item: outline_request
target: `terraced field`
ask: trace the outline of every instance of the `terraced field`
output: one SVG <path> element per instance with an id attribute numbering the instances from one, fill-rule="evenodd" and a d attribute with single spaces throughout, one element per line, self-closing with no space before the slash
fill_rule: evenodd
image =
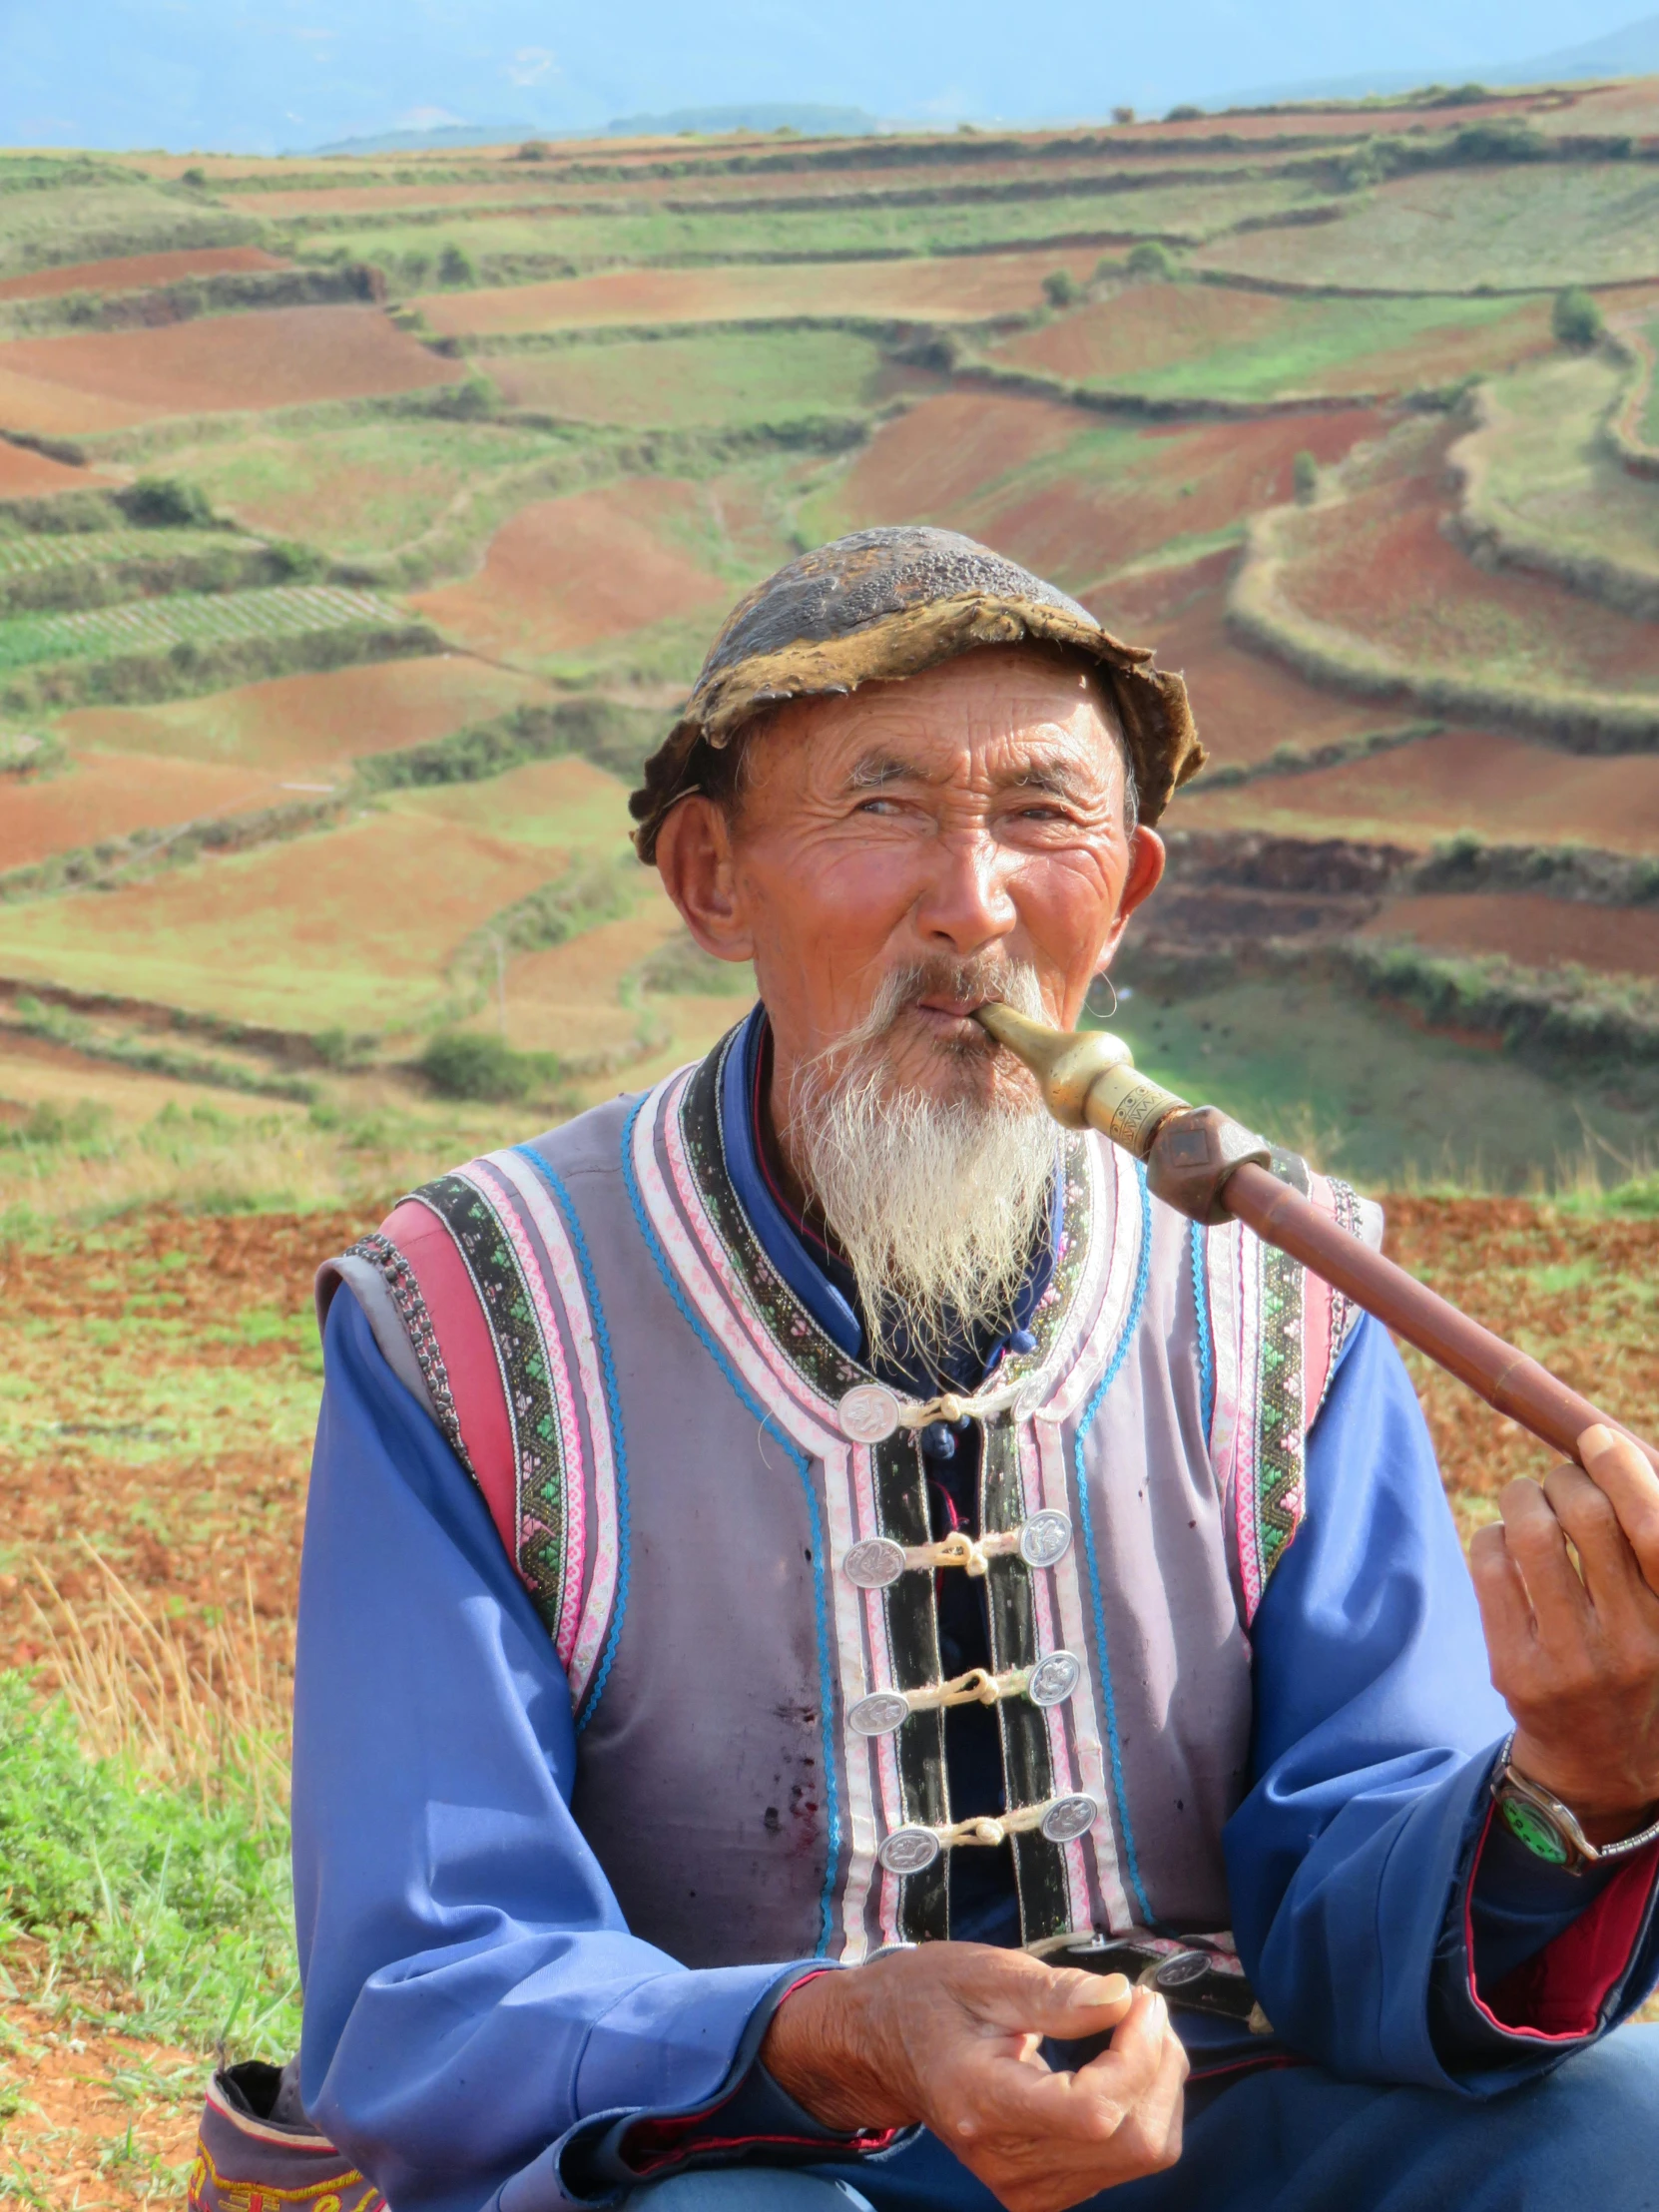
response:
<path id="1" fill-rule="evenodd" d="M 1213 769 L 1171 812 L 1171 877 L 1124 954 L 1152 1052 L 1198 1083 L 1220 962 L 1254 1009 L 1238 1101 L 1363 1179 L 1474 1172 L 1503 1185 L 1648 1173 L 1658 1115 L 1659 426 L 1650 368 L 1659 302 L 1659 81 L 1400 107 L 1299 109 L 1042 133 L 841 141 L 740 137 L 477 149 L 352 162 L 0 156 L 0 1195 L 9 1141 L 81 1189 L 65 1130 L 111 1117 L 99 1188 L 196 1189 L 156 1101 L 285 1115 L 265 1151 L 342 1188 L 364 1128 L 443 1151 L 455 1122 L 427 1062 L 434 1035 L 472 1034 L 512 1112 L 559 1112 L 697 1051 L 741 1009 L 749 981 L 698 956 L 651 878 L 626 861 L 626 794 L 728 604 L 798 547 L 870 522 L 926 519 L 975 534 L 1039 568 L 1187 676 Z M 1336 1038 L 1382 1103 L 1334 1128 L 1321 1041 Z M 1557 336 L 1557 291 L 1588 286 L 1608 330 Z M 1454 1161 L 1437 1138 L 1478 1094 L 1484 1152 Z"/>

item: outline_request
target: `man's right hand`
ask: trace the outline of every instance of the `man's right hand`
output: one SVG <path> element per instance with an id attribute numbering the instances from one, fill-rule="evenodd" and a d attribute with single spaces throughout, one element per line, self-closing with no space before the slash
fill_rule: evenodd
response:
<path id="1" fill-rule="evenodd" d="M 1159 1994 L 1130 1986 L 1124 1977 L 1049 1966 L 1019 1951 L 946 1941 L 926 1945 L 860 1966 L 819 1975 L 791 1993 L 772 2022 L 760 2056 L 776 2080 L 822 2124 L 843 2131 L 923 2124 L 1012 2212 L 1063 2212 L 1098 2192 L 1167 2168 L 1179 2159 L 1187 2059 Z M 1113 2030 L 1110 2047 L 1073 2073 L 1053 2071 L 1039 2054 L 1041 2038 L 1078 2039 Z"/>

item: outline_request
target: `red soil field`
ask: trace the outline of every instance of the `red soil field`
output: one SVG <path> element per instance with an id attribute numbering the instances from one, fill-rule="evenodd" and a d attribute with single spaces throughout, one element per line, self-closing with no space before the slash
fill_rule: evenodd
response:
<path id="1" fill-rule="evenodd" d="M 862 314 L 950 321 L 1028 309 L 1040 302 L 1042 277 L 1062 266 L 1081 279 L 1091 273 L 1099 253 L 1091 250 L 862 262 L 731 266 L 696 269 L 628 269 L 528 285 L 426 295 L 415 302 L 439 336 L 501 334 L 538 329 L 796 316 Z"/>
<path id="2" fill-rule="evenodd" d="M 369 304 L 296 307 L 205 318 L 177 325 L 117 332 L 24 339 L 0 345 L 0 423 L 40 431 L 94 431 L 172 415 L 268 408 L 393 392 L 465 379 L 465 364 L 438 358 Z"/>
<path id="3" fill-rule="evenodd" d="M 923 520 L 965 530 L 1079 592 L 1176 536 L 1199 536 L 1230 528 L 1251 512 L 1289 499 L 1294 455 L 1306 447 L 1322 462 L 1334 461 L 1381 426 L 1376 411 L 1353 409 L 1189 426 L 1104 430 L 1099 415 L 1047 401 L 956 390 L 924 401 L 882 427 L 851 468 L 835 503 L 849 526 Z M 1039 464 L 1075 440 L 1080 444 L 1075 467 L 1046 469 Z M 1090 438 L 1118 439 L 1090 454 Z"/>
<path id="4" fill-rule="evenodd" d="M 1201 571 L 1220 569 L 1187 596 L 1159 606 L 1145 587 L 1155 579 L 1132 579 L 1089 596 L 1091 608 L 1118 636 L 1156 647 L 1158 664 L 1185 675 L 1202 739 L 1217 765 L 1255 765 L 1287 743 L 1303 751 L 1360 736 L 1388 724 L 1387 710 L 1313 689 L 1281 665 L 1251 654 L 1234 641 L 1225 625 L 1225 555 L 1221 563 L 1201 563 Z M 1171 581 L 1196 572 L 1163 572 Z"/>
<path id="5" fill-rule="evenodd" d="M 462 655 L 442 655 L 291 676 L 158 708 L 93 708 L 71 713 L 57 727 L 75 745 L 194 761 L 251 765 L 278 777 L 341 769 L 348 760 L 440 739 L 471 722 L 489 719 L 542 694 L 540 685 Z"/>
<path id="6" fill-rule="evenodd" d="M 60 851 L 91 845 L 144 829 L 167 827 L 210 815 L 280 803 L 284 797 L 270 774 L 239 767 L 198 764 L 142 756 L 77 753 L 70 772 L 6 789 L 0 804 L 0 869 L 30 864 Z"/>
<path id="7" fill-rule="evenodd" d="M 0 501 L 11 499 L 33 499 L 73 490 L 97 487 L 107 480 L 88 470 L 67 464 L 0 438 Z"/>
<path id="8" fill-rule="evenodd" d="M 1568 104 L 1534 118 L 1537 128 L 1552 134 L 1626 134 L 1650 140 L 1659 135 L 1659 78 L 1613 80 L 1575 93 Z"/>
<path id="9" fill-rule="evenodd" d="M 1504 842 L 1583 842 L 1640 853 L 1659 845 L 1659 759 L 1649 756 L 1585 758 L 1493 733 L 1456 730 L 1382 755 L 1237 791 L 1195 789 L 1186 802 L 1194 809 L 1195 827 L 1286 828 L 1307 825 L 1313 833 L 1338 833 L 1346 824 L 1402 843 L 1421 845 L 1468 828 Z"/>
<path id="10" fill-rule="evenodd" d="M 1652 908 L 1616 908 L 1554 898 L 1540 893 L 1428 894 L 1393 901 L 1361 932 L 1374 937 L 1408 937 L 1424 948 L 1472 955 L 1501 954 L 1524 966 L 1546 967 L 1569 963 L 1602 972 L 1659 978 L 1659 910 Z"/>
<path id="11" fill-rule="evenodd" d="M 0 300 L 54 296 L 82 290 L 103 292 L 142 289 L 191 277 L 272 270 L 289 266 L 283 261 L 256 247 L 198 248 L 56 267 L 0 281 Z"/>
<path id="12" fill-rule="evenodd" d="M 566 651 L 699 609 L 722 610 L 736 596 L 733 587 L 666 541 L 660 525 L 695 516 L 700 487 L 675 479 L 633 479 L 619 485 L 533 504 L 514 517 L 493 539 L 478 577 L 413 597 L 412 604 L 436 624 L 489 651 Z"/>
<path id="13" fill-rule="evenodd" d="M 1215 349 L 1268 335 L 1285 320 L 1286 302 L 1272 295 L 1209 285 L 1146 283 L 1132 285 L 1035 330 L 1021 333 L 997 347 L 997 358 L 1075 380 L 1117 379 L 1207 354 Z"/>
<path id="14" fill-rule="evenodd" d="M 1202 781 L 1181 796 L 1182 820 L 1192 828 L 1262 829 L 1302 835 L 1362 834 L 1421 848 L 1465 829 L 1501 842 L 1578 842 L 1641 854 L 1659 849 L 1659 756 L 1583 757 L 1495 733 L 1455 730 L 1373 757 L 1237 790 L 1206 790 Z M 1214 742 L 1214 716 L 1204 727 L 1207 742 Z"/>
<path id="15" fill-rule="evenodd" d="M 1659 628 L 1528 576 L 1478 569 L 1441 535 L 1440 522 L 1450 500 L 1444 481 L 1444 447 L 1453 432 L 1400 444 L 1367 470 L 1365 484 L 1338 503 L 1310 510 L 1296 520 L 1278 587 L 1287 600 L 1318 620 L 1426 666 L 1484 672 L 1605 691 L 1659 689 Z"/>
<path id="16" fill-rule="evenodd" d="M 1035 331 L 1020 334 L 997 347 L 997 359 L 1029 366 L 1078 382 L 1132 384 L 1136 377 L 1232 347 L 1271 342 L 1281 333 L 1288 345 L 1325 314 L 1343 309 L 1219 286 L 1153 283 L 1133 285 Z M 1405 391 L 1479 370 L 1495 372 L 1550 349 L 1549 302 L 1529 300 L 1498 321 L 1463 327 L 1452 323 L 1402 342 L 1291 376 L 1295 391 L 1328 394 Z"/>

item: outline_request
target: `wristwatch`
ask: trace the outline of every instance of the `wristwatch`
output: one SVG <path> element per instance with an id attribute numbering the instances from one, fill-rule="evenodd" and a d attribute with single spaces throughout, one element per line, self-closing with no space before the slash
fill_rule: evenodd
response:
<path id="1" fill-rule="evenodd" d="M 1581 1873 L 1585 1867 L 1623 1858 L 1659 1841 L 1659 1819 L 1631 1837 L 1598 1846 L 1588 1840 L 1572 1810 L 1540 1784 L 1516 1770 L 1511 1763 L 1512 1736 L 1503 1744 L 1490 1785 L 1498 1814 L 1518 1841 L 1537 1858 L 1573 1874 Z"/>

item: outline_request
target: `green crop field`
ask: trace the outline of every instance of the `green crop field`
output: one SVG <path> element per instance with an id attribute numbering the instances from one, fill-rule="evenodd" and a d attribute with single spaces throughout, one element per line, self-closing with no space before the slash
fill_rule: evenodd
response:
<path id="1" fill-rule="evenodd" d="M 1365 193 L 1339 224 L 1300 231 L 1255 233 L 1210 246 L 1198 258 L 1207 269 L 1321 288 L 1471 292 L 1482 286 L 1525 290 L 1571 284 L 1659 280 L 1659 179 L 1645 163 L 1528 162 L 1508 167 L 1439 170 L 1393 180 Z"/>
<path id="2" fill-rule="evenodd" d="M 105 657 L 166 650 L 178 646 L 202 646 L 280 638 L 362 624 L 396 621 L 395 609 L 370 594 L 327 586 L 307 586 L 229 595 L 189 595 L 140 601 L 80 614 L 17 618 L 0 624 L 0 670 L 16 669 L 32 662 Z"/>
<path id="3" fill-rule="evenodd" d="M 1308 188 L 1292 180 L 1271 179 L 1236 189 L 1225 201 L 1201 184 L 1121 193 L 914 207 L 879 205 L 798 210 L 763 207 L 752 213 L 678 214 L 659 209 L 604 215 L 486 216 L 446 226 L 378 226 L 318 233 L 300 241 L 300 252 L 377 263 L 418 283 L 441 267 L 447 251 L 479 266 L 564 262 L 572 271 L 624 264 L 864 256 L 887 253 L 915 256 L 1017 246 L 1050 239 L 1164 237 L 1197 244 L 1240 221 L 1302 209 L 1312 202 Z"/>
<path id="4" fill-rule="evenodd" d="M 242 426 L 234 436 L 170 442 L 163 466 L 198 483 L 214 504 L 252 528 L 274 537 L 301 540 L 343 559 L 388 553 L 441 522 L 457 502 L 472 504 L 492 481 L 566 454 L 570 441 L 513 423 L 452 421 L 389 415 L 324 425 L 289 419 Z"/>
<path id="5" fill-rule="evenodd" d="M 213 247 L 254 243 L 259 226 L 232 211 L 193 202 L 190 196 L 137 177 L 106 157 L 91 164 L 37 162 L 28 189 L 0 189 L 0 279 L 27 275 L 49 267 L 194 246 Z"/>
<path id="6" fill-rule="evenodd" d="M 206 554 L 217 551 L 228 543 L 225 535 L 203 531 L 118 529 L 49 535 L 34 533 L 8 534 L 0 525 L 0 576 L 34 575 L 65 567 L 99 566 L 148 560 L 164 560 L 170 555 Z"/>
<path id="7" fill-rule="evenodd" d="M 868 410 L 900 387 L 876 341 L 844 330 L 780 329 L 562 346 L 556 350 L 483 356 L 479 361 L 508 407 L 576 421 L 641 428 L 730 427 L 788 423 Z"/>

